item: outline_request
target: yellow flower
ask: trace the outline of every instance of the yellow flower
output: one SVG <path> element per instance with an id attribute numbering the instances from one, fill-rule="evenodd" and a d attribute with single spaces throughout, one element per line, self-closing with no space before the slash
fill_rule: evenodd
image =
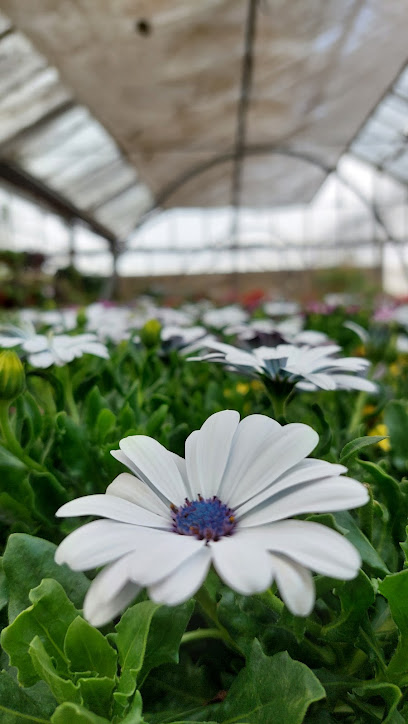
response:
<path id="1" fill-rule="evenodd" d="M 371 436 L 383 436 L 388 435 L 388 430 L 387 426 L 383 423 L 379 423 L 374 427 L 367 433 Z M 389 438 L 387 438 L 377 443 L 377 444 L 381 449 L 387 452 L 391 449 Z"/>
<path id="2" fill-rule="evenodd" d="M 259 380 L 253 380 L 251 383 L 251 388 L 254 390 L 264 390 L 264 386 L 262 382 Z"/>
<path id="3" fill-rule="evenodd" d="M 236 391 L 241 395 L 245 395 L 248 393 L 249 389 L 249 385 L 248 383 L 240 382 L 236 384 Z"/>
<path id="4" fill-rule="evenodd" d="M 390 373 L 393 377 L 398 377 L 401 373 L 401 364 L 398 362 L 394 362 L 389 365 L 389 369 Z"/>

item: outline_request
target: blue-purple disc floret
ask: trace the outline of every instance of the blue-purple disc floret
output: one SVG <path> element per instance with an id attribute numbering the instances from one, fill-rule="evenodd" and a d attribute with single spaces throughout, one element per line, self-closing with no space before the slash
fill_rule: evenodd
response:
<path id="1" fill-rule="evenodd" d="M 186 535 L 195 536 L 198 540 L 217 541 L 222 537 L 231 535 L 236 527 L 236 517 L 235 512 L 215 496 L 205 499 L 200 494 L 197 500 L 191 501 L 186 499 L 184 505 L 178 508 L 172 504 L 171 508 L 173 524 L 173 531 L 181 535 Z"/>

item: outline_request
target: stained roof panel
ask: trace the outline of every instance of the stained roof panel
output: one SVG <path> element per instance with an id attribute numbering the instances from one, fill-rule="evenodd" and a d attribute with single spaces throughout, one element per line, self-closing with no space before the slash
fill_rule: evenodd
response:
<path id="1" fill-rule="evenodd" d="M 136 169 L 124 159 L 114 139 L 86 108 L 77 104 L 62 82 L 57 69 L 49 65 L 47 59 L 38 52 L 27 38 L 7 24 L 5 16 L 0 13 L 0 149 L 3 163 L 10 162 L 44 184 L 50 189 L 77 206 L 79 212 L 92 213 L 94 208 L 99 208 L 95 217 L 103 218 L 105 227 L 115 235 L 127 234 L 137 223 L 140 213 L 152 202 L 148 190 L 139 180 Z M 2 24 L 9 32 L 1 36 Z"/>

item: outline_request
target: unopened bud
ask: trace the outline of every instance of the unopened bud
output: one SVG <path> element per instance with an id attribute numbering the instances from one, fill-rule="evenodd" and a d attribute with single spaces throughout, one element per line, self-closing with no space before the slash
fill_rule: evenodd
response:
<path id="1" fill-rule="evenodd" d="M 22 363 L 17 354 L 12 350 L 7 349 L 0 352 L 0 400 L 11 401 L 21 394 L 25 388 L 25 375 Z"/>
<path id="2" fill-rule="evenodd" d="M 152 348 L 158 345 L 160 340 L 161 324 L 157 319 L 152 319 L 145 323 L 145 324 L 140 331 L 140 338 L 143 344 L 148 348 Z"/>
<path id="3" fill-rule="evenodd" d="M 87 322 L 87 318 L 86 309 L 82 308 L 78 311 L 76 319 L 77 323 L 77 326 L 82 329 L 84 328 Z"/>

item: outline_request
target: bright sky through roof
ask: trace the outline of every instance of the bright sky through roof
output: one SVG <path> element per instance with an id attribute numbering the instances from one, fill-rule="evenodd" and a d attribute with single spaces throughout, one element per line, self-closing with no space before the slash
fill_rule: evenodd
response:
<path id="1" fill-rule="evenodd" d="M 360 195 L 370 203 L 374 201 L 395 238 L 405 242 L 408 225 L 407 190 L 403 185 L 383 174 L 378 174 L 368 165 L 350 156 L 343 156 L 338 167 L 339 175 L 350 182 L 353 190 L 333 176 L 329 176 L 310 205 L 287 206 L 270 209 L 240 209 L 236 249 L 231 249 L 232 208 L 192 209 L 176 209 L 155 215 L 128 239 L 127 250 L 119 257 L 118 272 L 124 275 L 148 275 L 194 273 L 241 271 L 264 271 L 272 269 L 300 269 L 352 263 L 358 266 L 373 266 L 379 261 L 375 242 L 385 238 L 384 231 L 376 224 L 369 206 L 361 200 Z M 0 202 L 3 207 L 0 242 L 0 247 L 41 252 L 48 255 L 47 269 L 53 271 L 69 262 L 70 233 L 62 221 L 53 215 L 46 213 L 26 200 L 13 196 L 8 210 L 9 194 L 0 188 Z M 112 261 L 106 241 L 82 227 L 77 227 L 74 236 L 75 263 L 80 272 L 92 274 L 110 274 L 112 269 Z M 404 243 L 397 249 L 387 243 L 385 251 L 386 262 L 385 283 L 389 292 L 406 293 L 408 286 L 401 268 L 401 254 L 407 256 Z"/>

